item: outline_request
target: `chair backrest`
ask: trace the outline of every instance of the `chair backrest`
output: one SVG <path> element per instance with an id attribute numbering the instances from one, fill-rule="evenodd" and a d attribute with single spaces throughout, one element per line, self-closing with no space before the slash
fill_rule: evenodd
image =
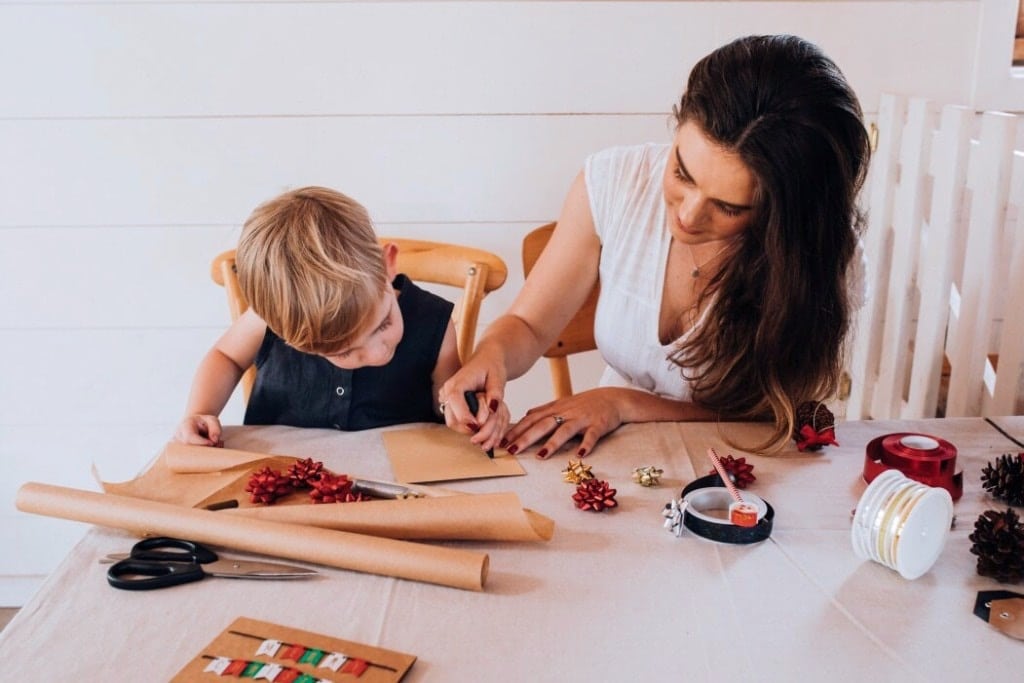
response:
<path id="1" fill-rule="evenodd" d="M 987 112 L 980 115 L 980 136 L 971 139 L 979 118 L 969 108 L 949 106 L 940 109 L 928 101 L 885 94 L 881 100 L 878 117 L 878 146 L 873 157 L 867 204 L 869 220 L 864 243 L 869 263 L 869 300 L 856 321 L 850 368 L 851 390 L 846 405 L 847 419 L 923 418 L 937 416 L 1007 415 L 1024 412 L 1021 375 L 1024 359 L 1024 222 L 1017 219 L 1024 197 L 1024 154 L 1014 150 L 1017 118 L 1003 113 Z"/>
<path id="2" fill-rule="evenodd" d="M 484 250 L 460 245 L 402 238 L 379 237 L 380 244 L 393 243 L 398 247 L 397 270 L 415 281 L 458 287 L 462 292 L 452 316 L 456 331 L 458 351 L 461 359 L 465 360 L 473 350 L 480 309 L 484 297 L 504 284 L 507 278 L 507 266 L 499 256 Z M 225 287 L 232 321 L 236 319 L 249 307 L 239 287 L 235 267 L 235 250 L 229 250 L 217 256 L 212 263 L 211 274 L 214 281 Z M 255 379 L 255 367 L 250 367 L 242 378 L 243 395 L 247 402 Z"/>
<path id="3" fill-rule="evenodd" d="M 597 349 L 594 337 L 594 320 L 600 288 L 599 281 L 593 288 L 582 306 L 558 336 L 550 348 L 543 354 L 549 361 L 555 398 L 563 398 L 573 393 L 567 355 Z M 557 223 L 549 223 L 533 230 L 524 237 L 522 245 L 522 256 L 524 275 L 528 275 L 548 242 Z"/>

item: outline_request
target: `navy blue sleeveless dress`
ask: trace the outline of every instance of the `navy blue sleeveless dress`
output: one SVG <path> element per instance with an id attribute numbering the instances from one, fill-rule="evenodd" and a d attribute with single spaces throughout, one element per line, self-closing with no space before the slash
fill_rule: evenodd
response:
<path id="1" fill-rule="evenodd" d="M 322 357 L 297 351 L 286 344 L 268 328 L 256 360 L 257 376 L 243 422 L 247 425 L 283 425 L 312 428 L 329 428 L 352 431 L 412 422 L 442 422 L 435 412 L 431 374 L 435 366 L 453 309 L 453 304 L 418 287 L 404 275 L 398 275 L 393 282 L 404 324 L 404 334 L 387 366 L 349 370 L 338 368 Z"/>

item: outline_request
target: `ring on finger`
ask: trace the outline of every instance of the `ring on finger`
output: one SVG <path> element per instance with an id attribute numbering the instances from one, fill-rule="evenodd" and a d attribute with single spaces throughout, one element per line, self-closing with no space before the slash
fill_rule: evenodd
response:
<path id="1" fill-rule="evenodd" d="M 564 417 L 563 417 L 559 415 L 553 415 L 553 418 L 556 424 L 556 427 L 560 427 L 565 421 Z"/>
<path id="2" fill-rule="evenodd" d="M 446 402 L 440 402 L 439 405 L 439 410 L 442 415 L 445 413 L 446 406 Z"/>

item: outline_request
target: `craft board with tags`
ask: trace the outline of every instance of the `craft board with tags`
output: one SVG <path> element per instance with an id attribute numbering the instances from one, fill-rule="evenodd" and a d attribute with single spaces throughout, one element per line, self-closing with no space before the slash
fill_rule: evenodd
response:
<path id="1" fill-rule="evenodd" d="M 239 617 L 233 622 L 177 673 L 171 683 L 190 683 L 238 678 L 336 683 L 354 681 L 362 683 L 393 683 L 401 680 L 415 663 L 416 656 L 244 617 Z"/>

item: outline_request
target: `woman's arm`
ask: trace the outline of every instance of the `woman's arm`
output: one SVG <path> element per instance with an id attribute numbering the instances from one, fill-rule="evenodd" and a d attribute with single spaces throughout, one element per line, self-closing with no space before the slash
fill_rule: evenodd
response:
<path id="1" fill-rule="evenodd" d="M 508 418 L 491 414 L 503 407 L 504 383 L 525 373 L 551 344 L 585 300 L 597 280 L 601 246 L 597 235 L 582 172 L 577 177 L 567 198 L 557 227 L 509 311 L 488 328 L 469 363 L 441 389 L 442 401 L 464 388 L 482 389 L 489 403 L 478 412 L 480 430 L 470 439 L 485 448 L 501 445 L 514 454 L 544 440 L 537 454 L 545 458 L 562 448 L 573 436 L 582 437 L 576 453 L 580 457 L 590 453 L 599 439 L 625 422 L 707 420 L 717 416 L 691 403 L 663 398 L 638 389 L 611 387 L 594 389 L 531 409 L 516 426 L 506 432 Z M 462 402 L 453 402 L 445 417 L 450 427 L 468 432 L 467 411 Z"/>
<path id="2" fill-rule="evenodd" d="M 496 446 L 506 427 L 494 413 L 503 402 L 505 382 L 524 374 L 550 345 L 582 304 L 597 280 L 601 245 L 595 230 L 582 171 L 571 186 L 556 227 L 551 238 L 509 310 L 488 327 L 470 359 L 441 389 L 438 400 L 446 403 L 446 422 L 454 429 L 468 433 L 470 422 L 479 423 L 481 428 L 472 440 L 486 448 Z M 472 416 L 462 400 L 456 400 L 468 389 L 485 393 L 478 416 Z"/>
<path id="3" fill-rule="evenodd" d="M 215 446 L 221 442 L 221 428 L 219 416 L 243 374 L 253 364 L 266 332 L 266 323 L 250 310 L 242 314 L 220 338 L 202 360 L 196 373 L 187 403 L 185 415 L 175 433 L 175 440 L 186 443 Z"/>

